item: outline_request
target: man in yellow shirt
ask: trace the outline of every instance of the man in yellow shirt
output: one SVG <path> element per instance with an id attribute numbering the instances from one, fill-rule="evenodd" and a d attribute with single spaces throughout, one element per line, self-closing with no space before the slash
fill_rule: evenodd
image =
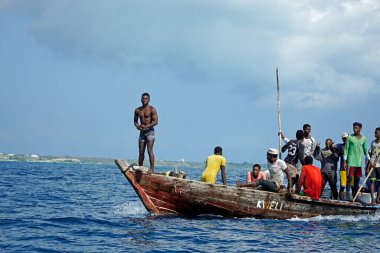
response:
<path id="1" fill-rule="evenodd" d="M 215 184 L 216 182 L 216 177 L 220 169 L 221 171 L 223 185 L 226 185 L 226 174 L 225 172 L 226 160 L 222 155 L 222 148 L 218 146 L 214 148 L 214 155 L 209 156 L 206 161 L 205 169 L 201 177 L 201 181 L 204 182 Z"/>

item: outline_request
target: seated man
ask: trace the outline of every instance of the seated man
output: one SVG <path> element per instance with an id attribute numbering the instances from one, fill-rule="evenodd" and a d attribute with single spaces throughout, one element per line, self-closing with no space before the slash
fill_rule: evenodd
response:
<path id="1" fill-rule="evenodd" d="M 305 164 L 302 168 L 300 177 L 297 183 L 296 188 L 296 193 L 310 197 L 312 199 L 319 199 L 321 195 L 322 191 L 322 186 L 323 182 L 322 179 L 322 175 L 318 167 L 312 165 L 313 163 L 313 159 L 311 156 L 307 156 L 304 160 Z M 303 191 L 300 190 L 303 185 Z"/>
<path id="2" fill-rule="evenodd" d="M 266 172 L 267 180 L 261 179 L 256 180 L 256 182 L 248 183 L 241 185 L 237 185 L 243 187 L 254 187 L 261 186 L 263 190 L 271 191 L 273 192 L 277 192 L 280 190 L 282 182 L 284 178 L 284 171 L 287 175 L 288 181 L 288 190 L 291 191 L 292 184 L 292 180 L 289 169 L 284 161 L 277 158 L 278 156 L 278 149 L 270 148 L 267 152 L 267 161 L 268 169 Z"/>
<path id="3" fill-rule="evenodd" d="M 246 175 L 246 183 L 250 183 L 255 182 L 259 179 L 263 179 L 266 180 L 266 176 L 264 172 L 260 171 L 261 167 L 259 164 L 254 164 L 252 168 L 252 171 L 248 171 Z M 236 182 L 237 186 L 241 187 L 245 185 L 245 183 L 239 182 L 238 181 Z"/>
<path id="4" fill-rule="evenodd" d="M 204 182 L 215 184 L 216 182 L 216 177 L 220 169 L 223 183 L 223 185 L 226 185 L 226 174 L 225 172 L 226 160 L 222 155 L 222 148 L 218 146 L 214 148 L 214 155 L 209 156 L 206 161 L 205 168 L 201 176 L 201 181 Z"/>

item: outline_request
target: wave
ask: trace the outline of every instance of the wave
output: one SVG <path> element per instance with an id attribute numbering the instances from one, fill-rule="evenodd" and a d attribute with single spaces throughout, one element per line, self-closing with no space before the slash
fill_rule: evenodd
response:
<path id="1" fill-rule="evenodd" d="M 380 221 L 380 210 L 379 210 L 373 215 L 342 215 L 322 216 L 318 216 L 310 218 L 297 218 L 299 217 L 289 219 L 289 221 L 314 221 L 312 222 L 319 221 L 328 221 L 333 220 L 350 221 L 354 222 L 361 221 L 376 221 L 376 222 Z"/>
<path id="2" fill-rule="evenodd" d="M 134 202 L 130 202 L 124 203 L 115 207 L 115 214 L 117 214 L 123 216 L 127 216 L 145 214 L 143 215 L 148 214 L 147 210 L 145 208 L 142 203 L 138 201 Z"/>

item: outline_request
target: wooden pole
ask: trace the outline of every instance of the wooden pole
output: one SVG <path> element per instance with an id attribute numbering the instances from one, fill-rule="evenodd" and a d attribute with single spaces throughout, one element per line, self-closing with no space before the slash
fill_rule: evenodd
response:
<path id="1" fill-rule="evenodd" d="M 278 132 L 282 132 L 281 127 L 281 120 L 280 103 L 280 92 L 279 81 L 278 68 L 276 68 L 276 72 L 277 86 L 277 104 L 278 122 Z M 280 160 L 281 158 L 281 137 L 282 136 L 278 135 L 279 140 L 278 138 L 279 149 L 278 147 L 279 155 Z"/>
<path id="2" fill-rule="evenodd" d="M 371 168 L 371 169 L 363 182 L 356 194 L 353 199 L 353 202 L 355 202 L 355 201 L 364 185 L 367 181 L 373 170 L 373 168 Z"/>
<path id="3" fill-rule="evenodd" d="M 372 167 L 362 184 L 359 189 L 355 196 L 354 195 L 353 202 L 354 202 L 358 196 L 365 183 L 366 183 L 374 168 Z M 373 163 L 377 164 L 377 163 L 380 158 L 380 154 L 379 153 L 375 159 L 375 162 Z M 370 163 L 370 161 L 368 162 L 369 164 L 366 165 L 366 170 L 368 165 L 369 167 Z"/>

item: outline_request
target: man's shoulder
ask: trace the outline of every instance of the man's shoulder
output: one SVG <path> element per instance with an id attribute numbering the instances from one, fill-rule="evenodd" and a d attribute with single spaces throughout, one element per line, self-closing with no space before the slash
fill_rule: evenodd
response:
<path id="1" fill-rule="evenodd" d="M 278 165 L 286 166 L 286 162 L 280 159 L 277 159 L 275 163 L 280 164 Z"/>
<path id="2" fill-rule="evenodd" d="M 156 110 L 154 106 L 148 105 L 148 107 L 151 111 L 155 111 Z"/>

